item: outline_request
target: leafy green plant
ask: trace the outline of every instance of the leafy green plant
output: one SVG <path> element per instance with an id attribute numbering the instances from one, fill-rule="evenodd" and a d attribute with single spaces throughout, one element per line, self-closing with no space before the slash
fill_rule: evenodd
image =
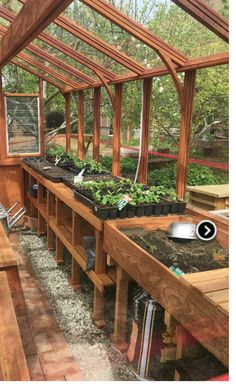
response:
<path id="1" fill-rule="evenodd" d="M 65 153 L 65 148 L 62 146 L 56 145 L 52 145 L 47 149 L 46 154 L 47 156 L 52 158 L 56 157 L 60 157 L 65 156 L 66 152 Z"/>
<path id="2" fill-rule="evenodd" d="M 187 185 L 191 186 L 200 185 L 209 185 L 222 184 L 226 182 L 227 176 L 223 177 L 218 175 L 212 168 L 192 163 L 188 165 Z M 156 169 L 150 172 L 148 176 L 148 185 L 161 185 L 167 188 L 175 188 L 176 176 L 176 165 L 174 164 L 167 167 L 164 167 L 160 169 Z"/>
<path id="3" fill-rule="evenodd" d="M 137 160 L 132 158 L 122 158 L 120 162 L 120 168 L 122 173 L 125 174 L 131 174 L 135 172 L 137 167 Z"/>
<path id="4" fill-rule="evenodd" d="M 77 158 L 74 161 L 75 165 L 78 169 L 79 170 L 85 169 L 88 173 L 95 174 L 99 174 L 105 172 L 105 170 L 103 166 L 98 162 L 94 160 L 81 160 Z"/>
<path id="5" fill-rule="evenodd" d="M 112 170 L 112 157 L 108 156 L 103 156 L 100 162 L 101 162 L 101 165 L 106 169 L 110 171 Z"/>

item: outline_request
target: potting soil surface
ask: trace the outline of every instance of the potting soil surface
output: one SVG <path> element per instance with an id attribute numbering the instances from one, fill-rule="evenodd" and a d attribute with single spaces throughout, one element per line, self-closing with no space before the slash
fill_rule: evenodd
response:
<path id="1" fill-rule="evenodd" d="M 127 236 L 157 259 L 166 266 L 169 267 L 173 266 L 179 269 L 185 273 L 191 273 L 222 268 L 228 267 L 229 263 L 229 258 L 228 251 L 221 247 L 218 242 L 214 239 L 210 241 L 206 242 L 198 239 L 189 241 L 184 243 L 178 242 L 169 238 L 167 232 L 162 230 L 146 231 L 139 228 L 136 232 L 132 231 L 130 233 L 126 232 Z"/>

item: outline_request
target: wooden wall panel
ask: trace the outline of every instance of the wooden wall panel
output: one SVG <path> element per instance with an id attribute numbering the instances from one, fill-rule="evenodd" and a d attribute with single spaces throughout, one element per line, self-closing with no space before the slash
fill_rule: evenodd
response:
<path id="1" fill-rule="evenodd" d="M 1 165 L 0 168 L 0 202 L 7 208 L 13 205 L 16 201 L 23 203 L 23 173 L 22 169 L 19 165 L 15 165 L 7 166 Z"/>

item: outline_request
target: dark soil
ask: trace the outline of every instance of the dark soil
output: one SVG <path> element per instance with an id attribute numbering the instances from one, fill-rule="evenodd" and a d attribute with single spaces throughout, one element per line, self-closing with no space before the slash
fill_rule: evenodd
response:
<path id="1" fill-rule="evenodd" d="M 228 267 L 229 263 L 229 259 L 228 252 L 223 248 L 219 244 L 215 239 L 207 242 L 200 240 L 193 240 L 183 243 L 178 242 L 168 238 L 168 232 L 160 230 L 151 231 L 139 230 L 135 233 L 127 233 L 127 235 L 136 243 L 147 251 L 166 266 L 169 267 L 173 266 L 179 269 L 185 273 L 191 273 Z"/>
<path id="2" fill-rule="evenodd" d="M 43 158 L 37 157 L 33 157 L 29 158 L 26 158 L 22 161 L 26 164 L 46 178 L 54 182 L 63 182 L 63 180 L 71 176 L 70 172 L 52 164 L 52 163 Z"/>

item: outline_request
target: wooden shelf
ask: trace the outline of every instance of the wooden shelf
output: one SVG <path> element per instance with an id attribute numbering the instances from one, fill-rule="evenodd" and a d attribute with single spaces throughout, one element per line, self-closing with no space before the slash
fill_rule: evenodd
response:
<path id="1" fill-rule="evenodd" d="M 57 225 L 55 219 L 51 218 L 49 220 L 49 225 L 52 230 L 61 241 L 71 254 L 73 258 L 77 261 L 80 266 L 84 271 L 99 291 L 102 293 L 104 292 L 104 287 L 114 285 L 114 281 L 106 274 L 97 274 L 93 271 L 86 271 L 86 258 L 87 258 L 85 250 L 82 246 L 73 246 L 71 242 L 71 234 L 64 225 Z"/>

